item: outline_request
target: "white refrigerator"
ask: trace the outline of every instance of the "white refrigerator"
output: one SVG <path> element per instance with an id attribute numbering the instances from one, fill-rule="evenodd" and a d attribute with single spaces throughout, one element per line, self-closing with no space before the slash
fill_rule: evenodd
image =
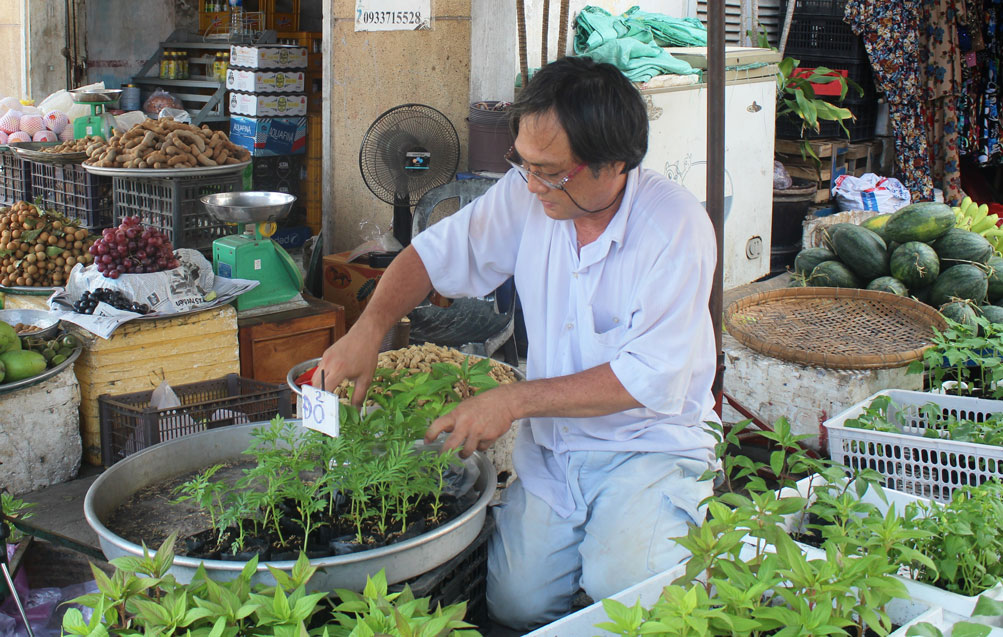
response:
<path id="1" fill-rule="evenodd" d="M 726 53 L 725 126 L 725 200 L 724 285 L 726 289 L 751 282 L 767 274 L 770 268 L 776 80 L 776 65 L 780 55 L 767 49 L 729 47 Z M 685 86 L 652 87 L 657 79 L 640 88 L 648 107 L 650 132 L 648 152 L 641 166 L 656 171 L 685 186 L 703 202 L 706 198 L 707 84 L 701 83 Z M 670 53 L 686 59 L 696 68 L 706 67 L 706 54 L 703 48 L 669 49 Z"/>

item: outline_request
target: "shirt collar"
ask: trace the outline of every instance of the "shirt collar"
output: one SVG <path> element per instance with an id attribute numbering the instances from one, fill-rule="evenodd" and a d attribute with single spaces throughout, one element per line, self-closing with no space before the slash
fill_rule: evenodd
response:
<path id="1" fill-rule="evenodd" d="M 627 224 L 636 190 L 640 172 L 640 167 L 636 167 L 628 172 L 624 193 L 620 206 L 605 229 L 595 241 L 583 247 L 580 252 L 580 266 L 584 268 L 599 262 L 608 255 L 614 242 L 622 246 L 626 232 Z"/>

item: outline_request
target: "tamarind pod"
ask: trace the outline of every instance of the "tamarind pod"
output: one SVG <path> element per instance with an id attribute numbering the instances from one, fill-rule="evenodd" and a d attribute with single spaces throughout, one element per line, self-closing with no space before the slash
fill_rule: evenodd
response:
<path id="1" fill-rule="evenodd" d="M 180 139 L 176 131 L 174 131 L 167 136 L 167 142 L 175 146 L 186 154 L 190 154 L 192 151 L 192 147 Z"/>
<path id="2" fill-rule="evenodd" d="M 164 147 L 162 150 L 165 154 L 169 156 L 181 154 L 184 152 L 177 147 L 173 145 L 166 145 L 166 142 Z"/>
<path id="3" fill-rule="evenodd" d="M 205 152 L 205 139 L 188 130 L 176 130 L 174 133 L 176 137 L 186 142 L 193 147 L 197 147 L 200 152 Z"/>
<path id="4" fill-rule="evenodd" d="M 212 159 L 204 153 L 200 153 L 196 155 L 196 156 L 199 163 L 204 166 L 216 166 L 217 162 Z"/>

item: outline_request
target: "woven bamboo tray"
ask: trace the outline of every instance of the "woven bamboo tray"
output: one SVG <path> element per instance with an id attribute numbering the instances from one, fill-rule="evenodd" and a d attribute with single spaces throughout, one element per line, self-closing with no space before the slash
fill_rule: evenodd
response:
<path id="1" fill-rule="evenodd" d="M 933 308 L 913 299 L 884 292 L 859 289 L 819 287 L 777 289 L 742 298 L 732 303 L 725 311 L 724 320 L 728 333 L 745 346 L 777 359 L 808 365 L 841 369 L 867 369 L 900 367 L 920 358 L 932 343 L 933 327 L 942 330 L 947 328 L 944 318 Z"/>

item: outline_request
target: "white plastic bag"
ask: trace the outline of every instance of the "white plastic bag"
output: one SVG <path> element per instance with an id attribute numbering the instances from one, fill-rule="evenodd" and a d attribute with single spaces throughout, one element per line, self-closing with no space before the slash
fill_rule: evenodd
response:
<path id="1" fill-rule="evenodd" d="M 837 178 L 832 188 L 832 194 L 836 201 L 840 211 L 855 210 L 872 210 L 881 213 L 891 213 L 910 203 L 911 196 L 908 190 L 901 182 L 894 178 L 881 177 L 873 173 L 866 173 L 861 176 L 843 175 Z"/>
<path id="2" fill-rule="evenodd" d="M 82 116 L 88 116 L 92 113 L 89 105 L 75 103 L 71 94 L 63 88 L 49 95 L 38 105 L 38 109 L 45 114 L 52 110 L 58 110 L 66 113 L 70 123 L 76 118 Z M 101 90 L 105 89 L 105 85 L 103 81 L 88 85 L 82 86 L 74 90 Z"/>

